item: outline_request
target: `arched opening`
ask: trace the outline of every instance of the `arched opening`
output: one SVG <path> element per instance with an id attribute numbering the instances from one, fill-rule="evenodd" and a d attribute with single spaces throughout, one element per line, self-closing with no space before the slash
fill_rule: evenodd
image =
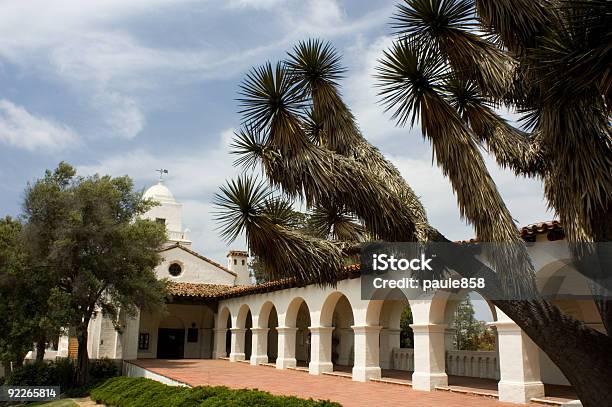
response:
<path id="1" fill-rule="evenodd" d="M 233 361 L 238 360 L 249 360 L 252 352 L 252 334 L 251 329 L 253 326 L 251 310 L 247 304 L 243 304 L 239 310 L 236 319 L 236 327 L 233 329 L 232 340 L 237 342 L 232 344 L 232 352 L 229 359 Z"/>
<path id="2" fill-rule="evenodd" d="M 311 336 L 309 328 L 311 326 L 310 311 L 305 301 L 302 301 L 298 309 L 296 319 L 295 328 L 297 328 L 296 334 L 295 355 L 297 362 L 297 366 L 307 367 L 311 359 L 311 351 L 310 347 L 311 343 Z"/>
<path id="3" fill-rule="evenodd" d="M 344 293 L 334 292 L 327 298 L 322 308 L 321 315 L 321 325 L 324 327 L 332 327 L 331 339 L 331 362 L 335 371 L 351 373 L 354 362 L 354 334 L 352 326 L 354 325 L 354 318 L 351 305 Z"/>
<path id="4" fill-rule="evenodd" d="M 368 306 L 367 319 L 368 325 L 380 326 L 379 341 L 379 363 L 381 370 L 381 378 L 396 381 L 410 383 L 414 367 L 414 334 L 411 326 L 413 322 L 412 311 L 409 302 L 403 292 L 397 288 L 392 290 L 381 290 L 372 296 L 377 300 L 371 300 Z"/>
<path id="5" fill-rule="evenodd" d="M 278 315 L 275 307 L 273 306 L 269 316 L 268 321 L 267 328 L 269 329 L 267 335 L 267 349 L 268 363 L 275 363 L 277 358 L 278 352 Z"/>
<path id="6" fill-rule="evenodd" d="M 259 313 L 258 324 L 258 328 L 265 329 L 267 330 L 265 337 L 261 339 L 265 341 L 265 352 L 267 359 L 267 363 L 275 363 L 278 355 L 278 314 L 276 308 L 273 303 L 268 301 L 269 302 L 264 303 Z M 261 343 L 257 345 L 261 348 Z"/>
<path id="7" fill-rule="evenodd" d="M 246 319 L 244 326 L 245 330 L 244 339 L 244 344 L 245 360 L 249 360 L 251 356 L 252 352 L 252 333 L 251 328 L 253 327 L 252 322 L 252 315 L 250 309 L 247 314 Z"/>
<path id="8" fill-rule="evenodd" d="M 226 320 L 226 326 L 225 324 L 226 329 L 225 338 L 225 357 L 229 357 L 229 355 L 231 351 L 231 341 L 232 337 L 231 332 L 232 325 L 231 314 L 228 312 Z"/>
<path id="9" fill-rule="evenodd" d="M 277 361 L 277 367 L 281 368 L 292 367 L 297 367 L 301 369 L 307 368 L 311 360 L 311 340 L 312 336 L 310 330 L 311 324 L 310 311 L 308 306 L 304 299 L 300 297 L 295 297 L 289 304 L 285 313 L 284 321 L 284 325 L 281 329 L 284 336 L 279 352 L 281 352 L 281 360 Z"/>
<path id="10" fill-rule="evenodd" d="M 467 383 L 472 387 L 491 393 L 497 392 L 498 382 L 500 378 L 499 356 L 497 344 L 497 333 L 494 327 L 488 324 L 497 320 L 494 306 L 477 293 L 464 291 L 448 297 L 444 312 L 444 325 L 446 326 L 444 334 L 445 366 L 449 386 L 463 386 Z"/>

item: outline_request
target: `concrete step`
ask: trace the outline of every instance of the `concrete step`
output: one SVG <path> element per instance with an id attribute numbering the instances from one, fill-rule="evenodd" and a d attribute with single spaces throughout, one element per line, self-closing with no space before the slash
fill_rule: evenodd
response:
<path id="1" fill-rule="evenodd" d="M 499 397 L 497 393 L 465 388 L 452 386 L 436 386 L 436 390 L 471 395 L 498 399 Z"/>
<path id="2" fill-rule="evenodd" d="M 342 372 L 336 371 L 332 371 L 334 372 L 324 372 L 323 375 L 339 377 L 350 379 L 352 379 L 352 375 L 349 373 Z"/>
<path id="3" fill-rule="evenodd" d="M 387 378 L 375 379 L 377 378 L 371 378 L 370 381 L 374 382 L 387 384 L 404 386 L 408 387 L 412 387 L 412 383 L 405 381 L 398 380 Z"/>

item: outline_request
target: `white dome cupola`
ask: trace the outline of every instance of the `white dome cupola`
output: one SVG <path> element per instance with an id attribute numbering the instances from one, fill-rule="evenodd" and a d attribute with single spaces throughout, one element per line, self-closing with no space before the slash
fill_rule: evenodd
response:
<path id="1" fill-rule="evenodd" d="M 177 203 L 173 195 L 169 189 L 165 185 L 161 179 L 158 183 L 148 188 L 145 192 L 143 196 L 144 199 L 151 199 L 163 203 L 167 202 L 170 203 Z"/>
<path id="2" fill-rule="evenodd" d="M 144 218 L 157 221 L 165 224 L 170 242 L 178 242 L 188 246 L 192 243 L 190 242 L 188 230 L 183 231 L 182 226 L 182 204 L 178 203 L 171 192 L 161 179 L 158 182 L 158 183 L 148 188 L 143 194 L 143 198 L 153 200 L 160 204 L 155 206 L 143 215 Z"/>

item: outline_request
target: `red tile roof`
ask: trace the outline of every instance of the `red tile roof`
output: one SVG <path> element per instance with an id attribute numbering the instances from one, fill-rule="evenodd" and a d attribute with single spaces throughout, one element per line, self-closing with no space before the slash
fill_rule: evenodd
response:
<path id="1" fill-rule="evenodd" d="M 170 294 L 181 297 L 215 298 L 217 298 L 222 293 L 234 288 L 236 286 L 226 285 L 197 283 L 175 282 L 168 282 L 168 286 Z"/>
<path id="2" fill-rule="evenodd" d="M 563 229 L 560 222 L 557 220 L 552 220 L 531 224 L 520 228 L 519 232 L 521 237 L 526 240 L 532 241 L 533 238 L 538 234 L 553 232 L 558 232 L 562 233 Z M 480 241 L 476 238 L 472 238 L 468 240 L 457 241 L 454 243 L 459 243 L 463 244 L 470 243 L 476 243 Z"/>
<path id="3" fill-rule="evenodd" d="M 551 221 L 541 222 L 528 225 L 521 228 L 520 231 L 521 237 L 531 236 L 536 234 L 545 233 L 552 231 L 562 230 L 561 223 L 557 220 L 553 220 Z"/>
<path id="4" fill-rule="evenodd" d="M 235 250 L 230 250 L 227 256 L 225 257 L 234 256 L 239 256 L 248 257 L 248 253 L 247 251 Z"/>
<path id="5" fill-rule="evenodd" d="M 218 299 L 222 299 L 275 291 L 294 287 L 305 286 L 299 284 L 292 278 L 286 278 L 255 285 L 244 285 L 234 286 L 211 284 L 169 282 L 169 290 L 172 295 L 182 297 Z M 338 281 L 350 278 L 356 278 L 360 276 L 359 270 L 360 266 L 356 263 L 355 265 L 347 266 L 343 274 L 339 276 Z"/>

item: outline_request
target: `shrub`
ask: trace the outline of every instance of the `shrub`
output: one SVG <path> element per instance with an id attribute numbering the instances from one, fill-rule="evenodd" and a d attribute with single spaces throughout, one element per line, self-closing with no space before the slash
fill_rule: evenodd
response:
<path id="1" fill-rule="evenodd" d="M 100 359 L 90 361 L 89 370 L 89 375 L 94 379 L 103 379 L 118 376 L 120 371 L 116 362 L 108 358 L 102 358 Z"/>
<path id="2" fill-rule="evenodd" d="M 26 364 L 16 369 L 6 377 L 6 384 L 22 386 L 59 386 L 62 390 L 70 387 L 72 382 L 74 366 L 70 359 L 60 359 L 53 362 L 35 362 Z"/>
<path id="3" fill-rule="evenodd" d="M 277 396 L 267 392 L 257 390 L 245 389 L 236 390 L 221 386 L 201 386 L 193 388 L 170 386 L 146 378 L 115 377 L 105 381 L 91 391 L 91 398 L 96 402 L 119 407 L 195 407 L 238 406 L 319 407 L 339 407 L 338 403 L 327 401 L 321 401 L 310 399 L 302 399 L 290 396 Z"/>

